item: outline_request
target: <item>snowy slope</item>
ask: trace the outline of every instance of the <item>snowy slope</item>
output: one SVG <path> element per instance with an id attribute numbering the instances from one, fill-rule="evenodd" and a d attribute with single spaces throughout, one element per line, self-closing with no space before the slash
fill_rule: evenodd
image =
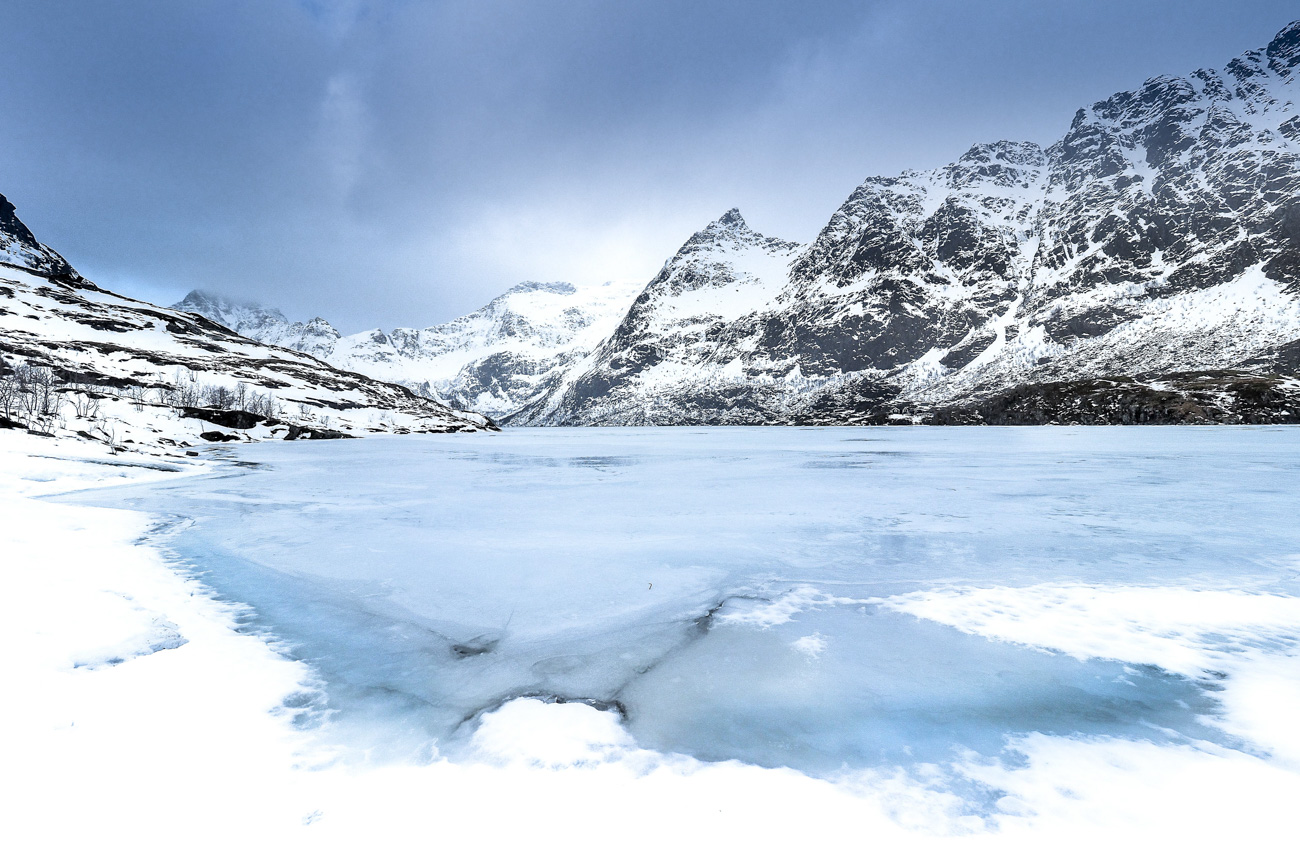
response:
<path id="1" fill-rule="evenodd" d="M 490 424 L 478 414 L 455 411 L 397 386 L 333 368 L 308 354 L 258 343 L 195 315 L 136 301 L 105 290 L 78 276 L 59 255 L 38 243 L 5 202 L 0 243 L 7 261 L 0 263 L 0 425 L 100 440 L 115 448 L 177 448 L 207 440 L 289 437 L 333 437 L 383 431 L 431 432 L 481 430 Z"/>

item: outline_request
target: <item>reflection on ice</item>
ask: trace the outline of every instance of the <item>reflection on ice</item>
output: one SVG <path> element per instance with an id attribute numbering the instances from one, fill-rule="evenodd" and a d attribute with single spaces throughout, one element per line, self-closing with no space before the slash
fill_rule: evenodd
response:
<path id="1" fill-rule="evenodd" d="M 1297 550 L 1291 496 L 1300 477 L 1295 431 L 1210 429 L 1108 430 L 728 430 L 511 430 L 503 434 L 262 445 L 233 452 L 260 464 L 213 477 L 84 495 L 80 498 L 177 517 L 166 543 L 221 595 L 250 605 L 248 628 L 265 632 L 317 669 L 330 711 L 332 735 L 375 756 L 455 755 L 472 743 L 482 715 L 520 696 L 566 699 L 616 709 L 641 747 L 833 775 L 847 769 L 948 761 L 962 753 L 1002 755 L 1008 738 L 1023 732 L 1235 743 L 1212 724 L 1218 707 L 1211 676 L 1194 669 L 1171 673 L 1124 654 L 1123 630 L 1142 629 L 1140 622 L 1096 623 L 1090 656 L 1047 652 L 1042 641 L 992 640 L 962 629 L 959 613 L 942 623 L 881 601 L 945 588 L 1106 587 L 1232 588 L 1294 596 L 1295 569 L 1277 567 Z M 311 698 L 302 698 L 304 719 L 314 719 Z"/>

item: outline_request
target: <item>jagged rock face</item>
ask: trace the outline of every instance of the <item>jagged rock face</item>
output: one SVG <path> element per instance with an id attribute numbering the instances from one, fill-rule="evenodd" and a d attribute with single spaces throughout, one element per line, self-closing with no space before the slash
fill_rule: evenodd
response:
<path id="1" fill-rule="evenodd" d="M 76 273 L 62 256 L 39 242 L 25 224 L 17 217 L 14 205 L 0 194 L 0 262 L 19 266 L 46 276 L 61 277 L 76 277 Z"/>
<path id="2" fill-rule="evenodd" d="M 335 366 L 405 385 L 458 406 L 494 417 L 510 413 L 557 385 L 562 374 L 584 359 L 595 345 L 607 336 L 627 310 L 638 287 L 626 283 L 579 287 L 569 283 L 522 282 L 477 311 L 444 324 L 422 329 L 397 328 L 387 332 L 378 329 L 342 336 L 322 318 L 305 323 L 290 322 L 278 311 L 192 293 L 174 308 L 197 312 L 246 336 L 313 354 Z"/>
<path id="3" fill-rule="evenodd" d="M 1300 153 L 1285 131 L 1300 109 L 1294 101 L 1299 93 L 1291 76 L 1277 77 L 1262 52 L 1249 52 L 1231 63 L 1224 73 L 1201 69 L 1188 78 L 1153 78 L 1137 91 L 1121 93 L 1078 113 L 1067 136 L 1054 148 L 1051 193 L 1060 196 L 1043 207 L 1043 238 L 1036 264 L 1042 274 L 1036 287 L 1046 298 L 1097 285 L 1161 281 L 1164 292 L 1220 285 L 1240 276 L 1250 265 L 1262 264 L 1264 276 L 1294 287 L 1300 279 L 1295 232 Z"/>
<path id="4" fill-rule="evenodd" d="M 888 369 L 914 361 L 938 346 L 945 347 L 949 363 L 978 354 L 979 346 L 993 342 L 989 319 L 1006 311 L 1028 281 L 1031 268 L 1025 254 L 1045 184 L 1046 157 L 1033 143 L 1000 142 L 971 148 L 958 162 L 929 173 L 910 173 L 897 178 L 872 178 L 860 186 L 793 266 L 781 309 L 770 311 L 752 324 L 763 360 L 775 364 L 797 356 L 803 373 L 821 376 Z"/>
<path id="5" fill-rule="evenodd" d="M 1241 367 L 1259 372 L 1270 353 L 1300 336 L 1300 30 L 1300 21 L 1284 29 L 1265 49 L 1245 53 L 1221 71 L 1202 69 L 1186 77 L 1159 77 L 1079 111 L 1062 139 L 1046 148 L 1017 141 L 978 145 L 944 169 L 864 181 L 811 243 L 801 248 L 737 228 L 726 242 L 710 240 L 745 224 L 733 211 L 693 238 L 649 285 L 612 336 L 554 390 L 511 418 L 527 423 L 755 423 L 939 416 L 935 408 L 956 406 L 1017 385 Z M 745 273 L 747 309 L 699 293 L 723 288 Z M 760 252 L 770 267 L 750 266 Z M 678 310 L 692 296 L 703 303 Z"/>

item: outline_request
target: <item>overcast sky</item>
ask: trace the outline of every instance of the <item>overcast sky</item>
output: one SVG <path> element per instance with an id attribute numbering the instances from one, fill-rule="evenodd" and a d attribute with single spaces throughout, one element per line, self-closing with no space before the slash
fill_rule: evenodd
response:
<path id="1" fill-rule="evenodd" d="M 343 329 L 435 324 L 474 309 L 520 280 L 647 280 L 691 233 L 735 205 L 760 232 L 809 241 L 862 177 L 948 163 L 974 142 L 1007 138 L 1051 142 L 1063 134 L 1075 109 L 1161 73 L 1183 74 L 1262 46 L 1300 12 L 1296 3 L 1267 0 L 800 0 L 457 0 L 5 0 L 0 11 L 0 187 L 35 233 L 104 287 L 167 304 L 198 288 L 269 302 L 295 318 L 321 314 Z"/>

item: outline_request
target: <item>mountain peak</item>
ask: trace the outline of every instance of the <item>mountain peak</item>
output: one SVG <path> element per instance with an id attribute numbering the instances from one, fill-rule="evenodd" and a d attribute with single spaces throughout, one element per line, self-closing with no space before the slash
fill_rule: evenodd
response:
<path id="1" fill-rule="evenodd" d="M 234 299 L 217 293 L 201 290 L 192 290 L 181 301 L 171 305 L 174 310 L 196 313 L 233 330 L 240 330 L 234 326 L 244 320 L 255 319 L 262 322 L 287 322 L 287 317 L 278 309 L 265 306 L 260 303 Z"/>
<path id="2" fill-rule="evenodd" d="M 715 223 L 719 225 L 740 229 L 749 229 L 738 208 L 733 207 L 724 213 Z"/>
<path id="3" fill-rule="evenodd" d="M 75 272 L 62 256 L 39 242 L 27 226 L 17 217 L 15 206 L 4 196 L 0 194 L 0 262 L 13 264 L 52 276 L 75 276 Z"/>
<path id="4" fill-rule="evenodd" d="M 720 217 L 712 221 L 703 229 L 693 234 L 669 262 L 706 250 L 754 246 L 772 249 L 789 249 L 799 245 L 778 238 L 766 236 L 749 227 L 738 208 L 731 208 Z"/>
<path id="5" fill-rule="evenodd" d="M 741 238 L 758 235 L 749 227 L 738 209 L 733 207 L 718 218 L 710 222 L 706 227 L 695 234 L 692 238 L 692 242 L 711 242 L 731 238 Z"/>
<path id="6" fill-rule="evenodd" d="M 1015 141 L 1001 140 L 996 142 L 975 144 L 959 158 L 958 163 L 971 164 L 982 164 L 999 163 L 1013 165 L 1042 166 L 1047 160 L 1043 148 L 1036 143 L 1028 141 Z"/>
<path id="7" fill-rule="evenodd" d="M 523 281 L 510 288 L 499 297 L 503 298 L 507 296 L 539 292 L 561 295 L 571 295 L 576 293 L 577 289 L 573 284 L 566 282 Z"/>
<path id="8" fill-rule="evenodd" d="M 32 247 L 38 247 L 38 241 L 28 228 L 16 215 L 16 207 L 4 196 L 0 194 L 0 233 L 8 235 L 21 244 Z"/>
<path id="9" fill-rule="evenodd" d="M 1266 52 L 1270 65 L 1279 72 L 1286 72 L 1300 62 L 1300 20 L 1296 20 L 1281 30 L 1267 46 Z"/>

